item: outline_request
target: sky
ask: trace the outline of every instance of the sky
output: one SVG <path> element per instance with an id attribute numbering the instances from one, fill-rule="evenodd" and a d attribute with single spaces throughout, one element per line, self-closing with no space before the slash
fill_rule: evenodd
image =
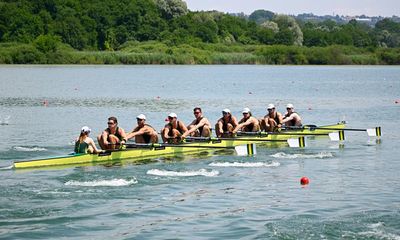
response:
<path id="1" fill-rule="evenodd" d="M 353 16 L 357 15 L 376 16 L 390 17 L 394 15 L 400 16 L 400 0 L 328 0 L 330 1 L 322 0 L 184 0 L 191 11 L 212 10 L 216 10 L 222 12 L 238 13 L 243 12 L 246 14 L 250 14 L 254 11 L 260 9 L 268 10 L 280 14 L 291 14 L 295 15 L 303 13 L 312 13 L 316 15 L 336 15 Z"/>

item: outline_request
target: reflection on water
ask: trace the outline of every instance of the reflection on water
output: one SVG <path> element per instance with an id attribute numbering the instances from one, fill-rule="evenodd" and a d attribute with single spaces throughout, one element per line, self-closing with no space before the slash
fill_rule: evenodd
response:
<path id="1" fill-rule="evenodd" d="M 72 151 L 71 142 L 78 136 L 82 126 L 87 125 L 92 129 L 91 137 L 95 138 L 107 125 L 107 118 L 113 115 L 118 117 L 120 127 L 130 131 L 136 124 L 135 115 L 145 113 L 149 123 L 159 131 L 164 125 L 166 115 L 173 110 L 185 124 L 193 120 L 193 107 L 200 106 L 213 125 L 221 115 L 221 109 L 228 108 L 240 119 L 243 107 L 250 107 L 255 117 L 265 116 L 267 104 L 274 103 L 282 113 L 287 102 L 291 102 L 307 124 L 323 125 L 335 123 L 345 116 L 350 128 L 382 127 L 384 134 L 382 141 L 371 139 L 363 133 L 353 132 L 346 133 L 346 141 L 340 144 L 329 142 L 328 138 L 311 140 L 307 149 L 289 149 L 286 144 L 258 144 L 257 155 L 250 157 L 236 156 L 230 151 L 215 151 L 192 155 L 162 157 L 141 162 L 125 161 L 13 171 L 8 169 L 0 171 L 0 238 L 9 239 L 65 237 L 70 238 L 158 239 L 172 238 L 191 239 L 230 239 L 363 238 L 399 239 L 399 179 L 400 163 L 397 151 L 400 134 L 398 126 L 399 106 L 393 99 L 399 99 L 400 85 L 400 67 L 330 66 L 55 66 L 0 66 L 0 166 L 11 166 L 12 161 L 63 155 Z M 299 179 L 306 175 L 310 180 L 308 187 L 301 187 Z"/>

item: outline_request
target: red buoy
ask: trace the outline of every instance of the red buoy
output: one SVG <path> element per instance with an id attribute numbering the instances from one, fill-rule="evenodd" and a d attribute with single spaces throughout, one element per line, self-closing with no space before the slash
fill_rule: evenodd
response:
<path id="1" fill-rule="evenodd" d="M 306 177 L 302 177 L 300 180 L 301 185 L 308 185 L 309 183 L 309 179 Z"/>

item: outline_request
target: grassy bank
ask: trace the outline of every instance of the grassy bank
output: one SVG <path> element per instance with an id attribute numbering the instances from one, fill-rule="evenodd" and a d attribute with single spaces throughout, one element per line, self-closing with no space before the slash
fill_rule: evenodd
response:
<path id="1" fill-rule="evenodd" d="M 400 64 L 400 48 L 359 48 L 337 45 L 325 47 L 306 47 L 275 45 L 236 45 L 216 44 L 198 43 L 190 45 L 186 44 L 175 46 L 169 46 L 166 44 L 158 42 L 128 42 L 115 51 L 78 51 L 71 48 L 66 45 L 61 45 L 51 48 L 47 48 L 39 47 L 34 44 L 0 43 L 0 64 L 289 64 L 298 65 L 303 64 L 330 65 L 395 65 Z"/>

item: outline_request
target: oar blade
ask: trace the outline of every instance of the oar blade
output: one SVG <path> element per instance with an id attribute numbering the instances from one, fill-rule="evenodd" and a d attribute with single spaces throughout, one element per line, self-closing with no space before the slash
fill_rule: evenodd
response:
<path id="1" fill-rule="evenodd" d="M 339 131 L 337 132 L 333 132 L 328 134 L 331 141 L 344 141 L 345 139 L 344 131 Z"/>
<path id="2" fill-rule="evenodd" d="M 367 129 L 366 128 L 368 136 L 373 136 L 377 137 L 376 136 L 380 137 L 382 135 L 381 131 L 381 127 L 375 127 L 377 128 Z"/>
<path id="3" fill-rule="evenodd" d="M 306 145 L 306 138 L 304 137 L 300 137 L 298 138 L 289 138 L 287 141 L 287 142 L 289 145 L 289 147 L 294 148 L 302 148 L 306 147 L 307 143 Z"/>
<path id="4" fill-rule="evenodd" d="M 253 142 L 253 144 L 249 144 L 237 146 L 235 146 L 235 150 L 238 156 L 239 156 L 256 155 L 256 146 Z"/>

